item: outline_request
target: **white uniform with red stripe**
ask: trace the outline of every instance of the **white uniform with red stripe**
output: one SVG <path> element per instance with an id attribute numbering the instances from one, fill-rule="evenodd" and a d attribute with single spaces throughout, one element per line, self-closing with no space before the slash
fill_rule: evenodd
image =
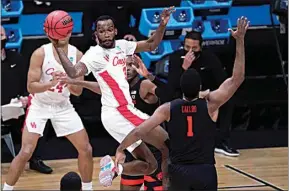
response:
<path id="1" fill-rule="evenodd" d="M 143 121 L 149 117 L 148 115 L 143 113 L 135 108 L 132 102 L 129 89 L 129 85 L 126 78 L 126 57 L 129 55 L 133 55 L 136 48 L 136 42 L 121 40 L 116 40 L 115 44 L 115 48 L 109 49 L 105 49 L 99 46 L 91 47 L 84 55 L 80 61 L 86 65 L 88 70 L 88 75 L 91 71 L 99 83 L 102 94 L 101 103 L 102 101 L 102 112 L 101 116 L 102 122 L 107 131 L 119 142 L 122 142 L 129 132 L 133 130 L 136 126 L 140 125 Z M 140 145 L 141 141 L 138 141 L 126 149 L 131 152 L 138 146 Z"/>
<path id="2" fill-rule="evenodd" d="M 66 85 L 57 84 L 57 85 L 47 91 L 41 93 L 37 93 L 29 96 L 30 100 L 29 101 L 30 103 L 28 107 L 26 115 L 25 124 L 29 132 L 40 134 L 42 137 L 47 120 L 50 119 L 51 121 L 57 136 L 65 136 L 79 131 L 83 129 L 83 125 L 81 120 L 70 101 L 70 94 L 69 90 Z M 51 43 L 42 46 L 45 52 L 45 56 L 42 67 L 42 73 L 41 77 L 40 82 L 49 82 L 52 78 L 52 72 L 58 71 L 65 72 L 61 64 L 58 63 L 55 58 L 53 52 L 53 48 Z M 68 57 L 75 65 L 77 60 L 77 49 L 73 46 L 69 44 L 68 51 Z"/>

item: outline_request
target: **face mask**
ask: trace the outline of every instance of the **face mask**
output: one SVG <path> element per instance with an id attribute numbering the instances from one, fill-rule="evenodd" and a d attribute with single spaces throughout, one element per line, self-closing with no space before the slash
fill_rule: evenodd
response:
<path id="1" fill-rule="evenodd" d="M 200 54 L 201 56 L 201 51 L 198 51 L 194 52 L 195 57 L 198 58 L 199 58 Z"/>
<path id="2" fill-rule="evenodd" d="M 4 39 L 2 39 L 1 42 L 1 51 L 3 48 L 4 50 L 6 45 L 7 39 L 6 38 Z"/>

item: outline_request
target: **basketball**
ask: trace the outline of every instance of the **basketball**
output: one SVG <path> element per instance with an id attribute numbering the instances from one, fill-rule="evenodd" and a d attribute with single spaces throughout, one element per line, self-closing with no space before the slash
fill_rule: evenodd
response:
<path id="1" fill-rule="evenodd" d="M 72 32 L 73 26 L 73 21 L 71 17 L 67 12 L 61 10 L 57 10 L 52 12 L 46 17 L 44 24 L 44 30 L 47 36 L 53 39 L 57 40 L 62 39 L 66 37 Z"/>

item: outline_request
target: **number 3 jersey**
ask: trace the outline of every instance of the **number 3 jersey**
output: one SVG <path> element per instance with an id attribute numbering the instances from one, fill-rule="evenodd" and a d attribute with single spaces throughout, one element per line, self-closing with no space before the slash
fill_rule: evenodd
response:
<path id="1" fill-rule="evenodd" d="M 136 48 L 136 42 L 129 41 L 123 40 L 115 40 L 115 48 L 105 49 L 98 45 L 90 48 L 79 61 L 85 64 L 88 70 L 88 75 L 91 71 L 94 76 L 99 83 L 102 95 L 101 99 L 102 105 L 115 108 L 128 105 L 133 105 L 126 76 L 127 69 L 126 66 L 126 59 L 128 55 L 133 55 Z"/>
<path id="2" fill-rule="evenodd" d="M 192 101 L 188 101 L 181 99 L 177 99 L 170 102 L 170 120 L 167 125 L 168 125 L 168 132 L 170 139 L 170 157 L 173 164 L 215 164 L 214 153 L 215 144 L 216 128 L 216 124 L 212 120 L 208 113 L 207 102 L 205 99 L 199 99 Z"/>
<path id="3" fill-rule="evenodd" d="M 36 93 L 32 95 L 34 100 L 41 103 L 48 104 L 58 104 L 70 102 L 69 99 L 70 95 L 70 91 L 69 90 L 65 84 L 58 84 L 46 91 L 41 93 Z M 42 46 L 43 50 L 44 48 L 45 56 L 43 62 L 42 68 L 42 72 L 40 82 L 46 83 L 52 80 L 53 78 L 51 73 L 59 71 L 65 73 L 63 66 L 59 63 L 56 60 L 53 53 L 53 45 L 50 43 Z M 77 50 L 75 46 L 69 45 L 68 48 L 68 57 L 73 64 L 76 64 L 77 58 Z"/>

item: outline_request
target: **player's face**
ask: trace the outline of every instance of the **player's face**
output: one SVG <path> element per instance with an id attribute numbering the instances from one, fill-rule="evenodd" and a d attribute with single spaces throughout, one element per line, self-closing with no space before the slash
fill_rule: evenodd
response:
<path id="1" fill-rule="evenodd" d="M 136 77 L 138 73 L 137 72 L 132 66 L 134 62 L 133 58 L 130 56 L 126 59 L 127 71 L 127 77 L 128 81 L 129 81 Z"/>
<path id="2" fill-rule="evenodd" d="M 193 52 L 197 52 L 201 51 L 200 42 L 199 40 L 187 39 L 189 38 L 185 39 L 184 44 L 184 49 L 187 51 L 192 50 Z"/>
<path id="3" fill-rule="evenodd" d="M 96 37 L 98 38 L 99 44 L 101 47 L 106 48 L 113 48 L 114 46 L 115 41 L 115 37 L 117 33 L 117 31 L 112 20 L 108 19 L 110 20 L 98 21 L 96 31 Z"/>
<path id="4" fill-rule="evenodd" d="M 58 43 L 63 46 L 67 45 L 68 43 L 69 45 L 70 36 L 71 38 L 71 33 L 66 37 L 58 40 Z"/>

